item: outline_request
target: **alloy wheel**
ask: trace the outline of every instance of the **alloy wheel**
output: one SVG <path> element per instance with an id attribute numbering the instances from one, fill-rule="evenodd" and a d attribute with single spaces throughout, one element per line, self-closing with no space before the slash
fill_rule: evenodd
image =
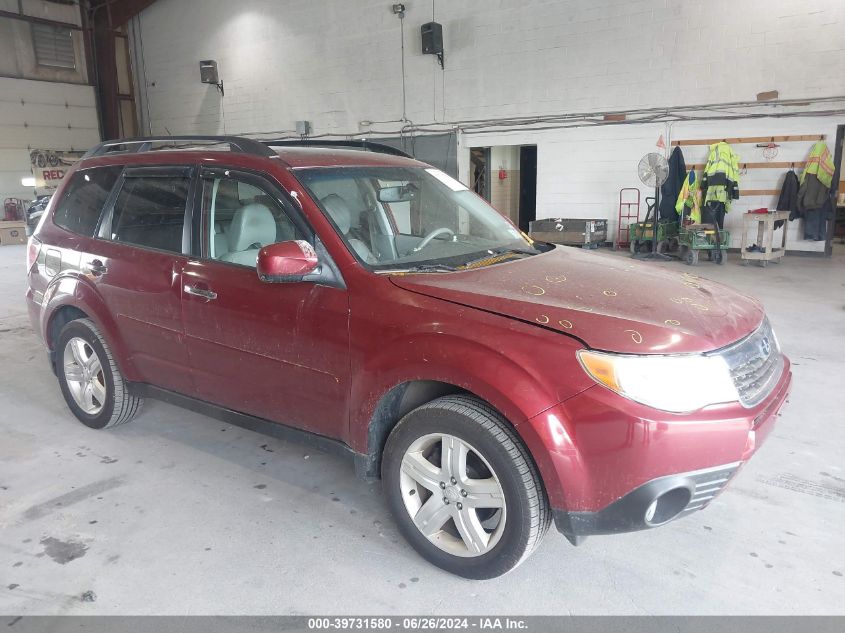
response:
<path id="1" fill-rule="evenodd" d="M 399 484 L 405 507 L 416 527 L 435 546 L 450 554 L 463 557 L 476 557 L 487 553 L 499 542 L 504 530 L 507 516 L 504 491 L 498 477 L 482 454 L 467 442 L 449 434 L 428 434 L 417 439 L 407 449 L 402 459 Z"/>

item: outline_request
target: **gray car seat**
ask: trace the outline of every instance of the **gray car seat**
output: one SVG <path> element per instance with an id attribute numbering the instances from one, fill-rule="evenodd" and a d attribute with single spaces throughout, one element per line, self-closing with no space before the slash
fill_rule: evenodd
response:
<path id="1" fill-rule="evenodd" d="M 329 194 L 320 200 L 334 222 L 345 238 L 348 243 L 361 259 L 370 264 L 375 264 L 379 262 L 366 244 L 361 240 L 351 236 L 350 232 L 352 220 L 352 212 L 344 199 L 337 194 Z"/>
<path id="2" fill-rule="evenodd" d="M 214 225 L 213 243 L 214 249 L 214 258 L 219 259 L 229 251 L 228 241 L 224 231 L 222 223 L 216 221 Z"/>
<path id="3" fill-rule="evenodd" d="M 258 253 L 262 247 L 276 242 L 276 222 L 271 212 L 264 204 L 253 203 L 240 208 L 236 211 L 228 231 L 227 236 L 229 251 L 220 257 L 221 260 L 251 266 L 256 266 Z"/>

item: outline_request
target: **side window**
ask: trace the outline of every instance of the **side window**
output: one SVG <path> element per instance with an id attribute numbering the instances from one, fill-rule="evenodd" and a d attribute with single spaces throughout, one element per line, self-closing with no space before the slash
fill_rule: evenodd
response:
<path id="1" fill-rule="evenodd" d="M 54 212 L 53 219 L 54 223 L 61 227 L 78 234 L 92 237 L 103 207 L 121 171 L 121 167 L 103 167 L 83 170 L 75 173 L 72 177 L 65 194 Z"/>
<path id="2" fill-rule="evenodd" d="M 290 210 L 268 191 L 251 183 L 229 177 L 204 179 L 203 195 L 205 250 L 209 258 L 254 267 L 257 262 L 258 251 L 263 247 L 276 242 L 309 238 L 291 219 Z"/>
<path id="3" fill-rule="evenodd" d="M 183 229 L 190 182 L 189 178 L 183 177 L 142 176 L 138 177 L 125 177 L 123 186 L 116 200 L 112 218 L 110 239 L 135 245 L 178 253 L 183 252 Z"/>

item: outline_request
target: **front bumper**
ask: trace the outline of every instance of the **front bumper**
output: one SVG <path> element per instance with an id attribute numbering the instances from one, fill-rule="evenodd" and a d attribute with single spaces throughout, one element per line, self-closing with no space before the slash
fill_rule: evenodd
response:
<path id="1" fill-rule="evenodd" d="M 658 526 L 706 507 L 758 448 L 774 426 L 774 422 L 788 397 L 792 378 L 789 361 L 783 356 L 784 367 L 777 384 L 768 396 L 754 408 L 744 408 L 738 403 L 708 407 L 694 414 L 675 414 L 657 411 L 626 399 L 600 386 L 593 387 L 519 425 L 517 429 L 534 457 L 543 478 L 558 530 L 576 544 L 586 536 L 640 530 Z"/>
<path id="2" fill-rule="evenodd" d="M 556 528 L 576 545 L 587 535 L 608 534 L 635 531 L 656 527 L 706 507 L 721 491 L 739 470 L 743 462 L 736 462 L 732 464 L 656 478 L 637 488 L 598 512 L 569 512 L 562 510 L 553 510 Z"/>

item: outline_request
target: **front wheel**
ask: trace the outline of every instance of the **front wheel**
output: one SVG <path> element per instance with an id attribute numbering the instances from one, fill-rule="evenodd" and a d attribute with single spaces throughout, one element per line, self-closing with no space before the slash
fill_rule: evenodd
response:
<path id="1" fill-rule="evenodd" d="M 474 579 L 488 579 L 507 573 L 528 557 L 538 545 L 550 525 L 551 515 L 541 480 L 530 456 L 506 420 L 490 406 L 474 397 L 457 395 L 441 397 L 410 412 L 396 426 L 388 439 L 382 465 L 383 483 L 388 503 L 403 535 L 418 552 L 430 562 L 456 575 Z"/>

